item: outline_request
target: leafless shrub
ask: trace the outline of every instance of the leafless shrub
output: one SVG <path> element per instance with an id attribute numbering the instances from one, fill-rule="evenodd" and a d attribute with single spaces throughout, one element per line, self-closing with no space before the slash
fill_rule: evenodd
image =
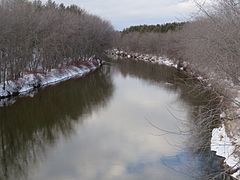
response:
<path id="1" fill-rule="evenodd" d="M 240 54 L 240 30 L 240 13 L 239 2 L 232 0 L 217 0 L 217 5 L 208 12 L 202 8 L 202 12 L 206 15 L 197 19 L 192 23 L 186 26 L 183 32 L 183 41 L 182 41 L 185 46 L 185 58 L 192 62 L 192 64 L 197 67 L 205 73 L 212 72 L 216 74 L 220 78 L 226 78 L 230 79 L 235 83 L 239 84 L 240 70 L 240 64 L 239 60 Z"/>

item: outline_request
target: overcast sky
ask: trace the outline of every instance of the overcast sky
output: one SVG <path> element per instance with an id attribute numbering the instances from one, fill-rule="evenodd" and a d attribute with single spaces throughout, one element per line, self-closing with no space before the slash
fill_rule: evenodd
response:
<path id="1" fill-rule="evenodd" d="M 192 15 L 192 13 L 196 11 L 196 8 L 192 0 L 70 0 L 72 1 L 66 0 L 55 0 L 56 3 L 63 3 L 66 5 L 75 4 L 85 9 L 89 12 L 93 14 L 97 14 L 103 18 L 111 21 L 115 28 L 115 29 L 120 30 L 131 25 L 146 24 L 160 24 L 168 22 L 189 20 Z M 47 0 L 43 0 L 44 3 Z"/>

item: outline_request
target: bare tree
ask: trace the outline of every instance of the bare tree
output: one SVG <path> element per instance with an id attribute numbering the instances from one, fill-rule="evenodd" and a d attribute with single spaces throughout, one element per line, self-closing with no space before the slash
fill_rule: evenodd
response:
<path id="1" fill-rule="evenodd" d="M 89 14 L 84 10 L 75 5 L 65 7 L 63 4 L 59 5 L 50 0 L 45 5 L 39 0 L 30 1 L 24 0 L 1 0 L 0 5 L 0 78 L 0 82 L 4 82 L 4 88 L 6 80 L 12 80 L 17 79 L 22 76 L 23 72 L 28 71 L 33 71 L 41 70 L 44 72 L 57 67 L 64 63 L 67 64 L 69 60 L 78 60 L 95 55 L 100 55 L 104 53 L 104 51 L 111 47 L 114 31 L 112 25 L 108 22 L 96 16 Z"/>

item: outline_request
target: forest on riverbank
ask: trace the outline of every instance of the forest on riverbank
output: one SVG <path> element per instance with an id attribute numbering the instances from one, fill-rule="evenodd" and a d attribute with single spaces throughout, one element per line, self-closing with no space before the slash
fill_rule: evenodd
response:
<path id="1" fill-rule="evenodd" d="M 53 1 L 49 0 L 47 3 L 43 3 L 39 0 L 30 1 L 26 0 L 1 0 L 0 4 L 0 86 L 5 90 L 6 84 L 11 80 L 17 80 L 22 77 L 26 73 L 34 73 L 38 72 L 43 73 L 50 71 L 54 68 L 60 68 L 71 63 L 77 63 L 80 61 L 88 59 L 94 55 L 100 57 L 104 51 L 112 47 L 112 37 L 114 33 L 114 29 L 110 22 L 106 21 L 95 15 L 90 14 L 85 10 L 75 5 L 66 6 L 63 4 L 57 4 Z"/>
<path id="2" fill-rule="evenodd" d="M 223 79 L 233 85 L 239 85 L 240 81 L 240 63 L 239 59 L 240 53 L 240 4 L 239 0 L 214 0 L 211 6 L 205 9 L 204 5 L 195 2 L 201 11 L 201 14 L 191 21 L 178 23 L 171 23 L 152 25 L 145 25 L 133 26 L 126 28 L 121 32 L 116 32 L 111 23 L 95 15 L 90 14 L 85 10 L 75 5 L 66 6 L 63 4 L 57 4 L 53 1 L 49 0 L 47 3 L 43 3 L 39 0 L 30 1 L 26 0 L 0 0 L 0 83 L 4 89 L 7 82 L 11 80 L 16 80 L 22 77 L 27 72 L 47 72 L 54 68 L 58 68 L 70 63 L 86 59 L 92 56 L 100 56 L 108 49 L 116 48 L 134 52 L 157 54 L 181 61 L 187 61 L 195 71 L 199 71 L 203 74 L 215 79 L 213 83 Z"/>
<path id="3" fill-rule="evenodd" d="M 158 25 L 154 26 L 135 26 L 127 28 L 123 33 L 119 32 L 116 42 L 116 47 L 129 52 L 134 52 L 164 55 L 173 59 L 188 62 L 195 71 L 200 71 L 200 73 L 208 76 L 208 78 L 214 78 L 214 82 L 227 81 L 232 83 L 229 84 L 240 85 L 240 63 L 239 59 L 240 55 L 240 0 L 214 0 L 209 8 L 205 8 L 204 5 L 196 2 L 196 4 L 202 12 L 191 21 L 186 23 L 172 24 L 166 24 L 170 27 L 182 27 L 180 28 L 168 28 L 168 31 L 157 32 L 154 30 L 159 27 Z M 148 29 L 154 29 L 150 32 Z M 143 31 L 144 27 L 145 27 L 146 31 Z"/>

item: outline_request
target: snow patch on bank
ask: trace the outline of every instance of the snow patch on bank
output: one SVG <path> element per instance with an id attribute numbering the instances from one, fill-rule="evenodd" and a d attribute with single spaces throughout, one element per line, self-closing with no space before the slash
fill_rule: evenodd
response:
<path id="1" fill-rule="evenodd" d="M 178 64 L 172 60 L 166 57 L 157 56 L 149 54 L 130 53 L 128 53 L 124 51 L 120 51 L 116 49 L 109 51 L 108 53 L 111 57 L 116 58 L 123 58 L 142 61 L 149 62 L 156 64 L 165 65 L 171 67 L 177 68 L 178 66 Z M 183 62 L 183 65 L 187 65 L 187 62 Z M 182 71 L 184 67 L 182 67 L 181 69 Z"/>
<path id="2" fill-rule="evenodd" d="M 53 69 L 50 71 L 46 73 L 37 73 L 33 74 L 25 73 L 22 78 L 17 79 L 19 80 L 13 81 L 7 81 L 6 83 L 5 90 L 4 90 L 3 86 L 4 87 L 3 83 L 0 84 L 0 107 L 13 104 L 16 100 L 13 96 L 22 95 L 29 95 L 33 90 L 38 88 L 43 87 L 54 84 L 70 79 L 74 77 L 80 77 L 96 69 L 100 66 L 101 66 L 101 61 L 99 60 L 90 60 L 92 61 L 87 61 L 82 64 L 78 65 L 72 65 L 64 68 L 58 69 Z"/>
<path id="3" fill-rule="evenodd" d="M 240 160 L 234 153 L 235 149 L 235 145 L 233 145 L 232 140 L 228 137 L 226 131 L 225 132 L 225 127 L 223 124 L 222 127 L 213 129 L 212 133 L 211 144 L 211 149 L 212 151 L 216 151 L 216 154 L 220 156 L 225 157 L 225 163 L 229 166 L 234 169 L 236 169 L 240 168 L 239 160 Z M 234 177 L 239 179 L 240 173 L 239 169 L 237 172 L 232 175 Z"/>

